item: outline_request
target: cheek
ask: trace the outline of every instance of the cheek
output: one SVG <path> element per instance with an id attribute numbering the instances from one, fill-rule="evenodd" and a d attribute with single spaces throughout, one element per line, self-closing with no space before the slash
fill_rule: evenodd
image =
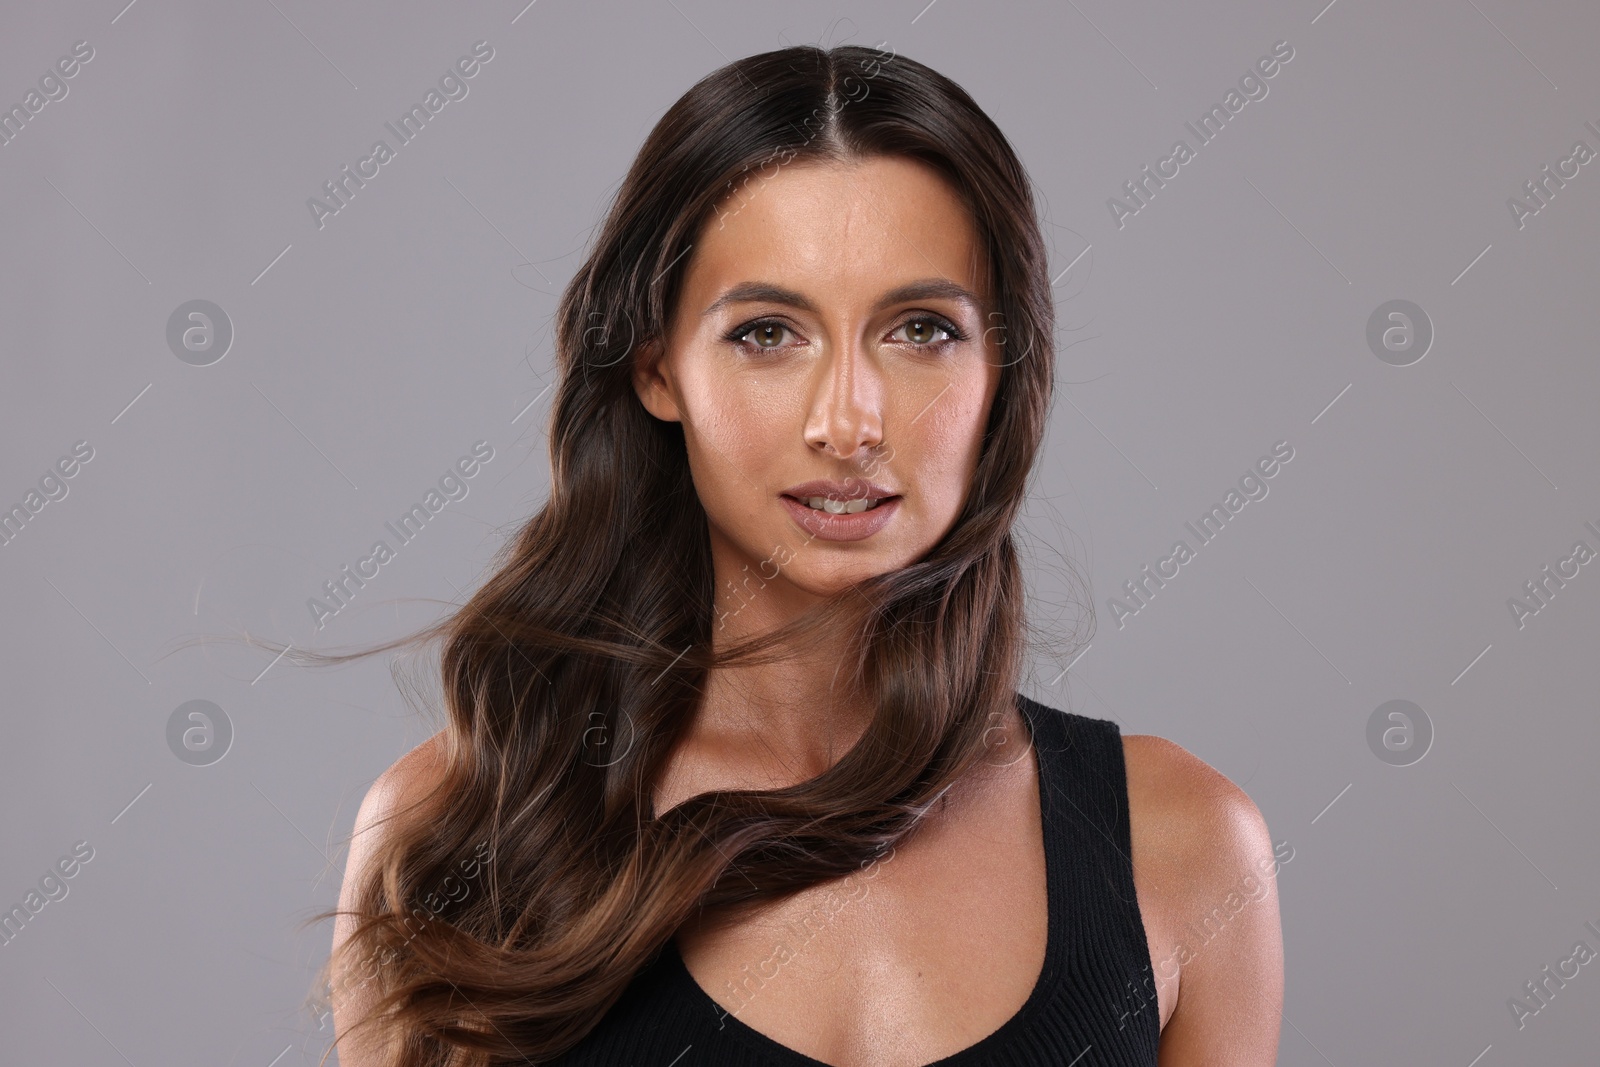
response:
<path id="1" fill-rule="evenodd" d="M 774 458 L 780 454 L 790 417 L 782 399 L 746 381 L 735 379 L 699 380 L 689 384 L 685 428 L 693 476 L 703 498 L 718 500 L 744 499 L 764 486 Z"/>
<path id="2" fill-rule="evenodd" d="M 695 429 L 705 445 L 716 447 L 732 460 L 754 460 L 771 449 L 780 436 L 779 429 L 783 422 L 779 407 L 768 399 L 724 384 L 702 394 L 703 399 L 692 413 Z"/>
<path id="3" fill-rule="evenodd" d="M 916 477 L 931 501 L 937 500 L 942 510 L 958 511 L 980 452 L 982 431 L 987 414 L 987 399 L 983 381 L 959 382 L 907 427 L 906 446 L 915 457 Z"/>

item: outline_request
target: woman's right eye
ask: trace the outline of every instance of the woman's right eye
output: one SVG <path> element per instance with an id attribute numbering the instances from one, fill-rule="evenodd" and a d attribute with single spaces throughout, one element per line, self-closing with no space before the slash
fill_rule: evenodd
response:
<path id="1" fill-rule="evenodd" d="M 738 327 L 726 336 L 726 340 L 740 345 L 748 349 L 770 350 L 781 346 L 781 341 L 784 334 L 792 331 L 784 324 L 775 320 L 761 320 Z"/>

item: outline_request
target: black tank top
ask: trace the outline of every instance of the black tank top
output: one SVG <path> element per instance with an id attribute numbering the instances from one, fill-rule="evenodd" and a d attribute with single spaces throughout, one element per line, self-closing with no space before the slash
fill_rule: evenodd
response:
<path id="1" fill-rule="evenodd" d="M 1043 970 L 1028 999 L 1013 1016 L 979 1042 L 922 1067 L 1023 1067 L 1156 1067 L 1160 1022 L 1148 946 L 1133 882 L 1125 762 L 1116 723 L 1059 711 L 1018 695 L 1018 706 L 1030 729 L 1037 754 L 1048 891 L 1048 934 Z M 726 1011 L 692 977 L 671 938 L 589 1034 L 551 1066 L 612 1065 L 619 1067 L 826 1067 L 825 1063 L 780 1044 Z"/>

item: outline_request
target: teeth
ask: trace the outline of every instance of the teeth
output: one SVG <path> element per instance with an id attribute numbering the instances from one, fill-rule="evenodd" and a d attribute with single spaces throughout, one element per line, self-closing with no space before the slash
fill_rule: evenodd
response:
<path id="1" fill-rule="evenodd" d="M 847 501 L 818 496 L 808 498 L 804 501 L 808 507 L 832 514 L 856 514 L 875 507 L 882 501 L 877 499 L 855 498 Z"/>

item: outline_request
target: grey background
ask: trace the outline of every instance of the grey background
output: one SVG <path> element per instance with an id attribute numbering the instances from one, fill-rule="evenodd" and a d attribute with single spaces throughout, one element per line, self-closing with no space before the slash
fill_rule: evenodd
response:
<path id="1" fill-rule="evenodd" d="M 1519 230 L 1505 202 L 1600 124 L 1599 10 L 1580 2 L 1039 3 L 483 3 L 329 6 L 297 1 L 19 4 L 0 7 L 0 104 L 13 105 L 80 39 L 95 56 L 0 154 L 0 504 L 9 509 L 80 439 L 95 455 L 0 554 L 6 733 L 0 752 L 0 903 L 9 909 L 80 839 L 95 855 L 0 953 L 0 1025 L 8 1063 L 267 1066 L 316 1061 L 331 1029 L 302 1006 L 332 931 L 296 925 L 335 901 L 354 809 L 371 780 L 432 728 L 407 709 L 383 655 L 340 671 L 306 671 L 236 647 L 173 649 L 193 634 L 245 631 L 325 647 L 376 640 L 427 622 L 477 583 L 492 552 L 544 498 L 553 305 L 643 136 L 674 98 L 727 59 L 793 43 L 885 43 L 962 83 L 1009 135 L 1039 187 L 1058 291 L 1060 391 L 1026 529 L 1038 622 L 1061 639 L 1080 629 L 1062 558 L 1091 580 L 1098 630 L 1069 673 L 1062 648 L 1040 647 L 1027 686 L 1038 699 L 1179 742 L 1245 787 L 1294 856 L 1278 876 L 1288 965 L 1280 1063 L 1566 1064 L 1593 1060 L 1600 963 L 1587 965 L 1519 1032 L 1506 1003 L 1600 924 L 1594 764 L 1600 564 L 1590 563 L 1520 629 L 1506 602 L 1600 523 L 1594 306 L 1600 160 L 1586 166 Z M 304 605 L 481 439 L 495 458 L 319 635 Z M 319 231 L 305 201 L 355 161 L 479 39 L 495 52 L 457 99 Z M 1295 458 L 1123 628 L 1107 604 L 1281 439 Z M 1119 230 L 1106 201 L 1157 159 L 1279 39 L 1295 51 L 1267 87 Z M 192 298 L 221 305 L 236 331 L 230 352 L 206 368 L 179 361 L 165 342 L 168 315 Z M 1391 367 L 1366 346 L 1367 317 L 1391 298 L 1422 306 L 1436 334 L 1421 362 Z M 1416 702 L 1436 732 L 1420 763 L 1388 766 L 1365 740 L 1373 709 L 1395 698 Z M 224 708 L 235 734 L 222 761 L 194 767 L 167 748 L 168 716 L 197 698 Z"/>

